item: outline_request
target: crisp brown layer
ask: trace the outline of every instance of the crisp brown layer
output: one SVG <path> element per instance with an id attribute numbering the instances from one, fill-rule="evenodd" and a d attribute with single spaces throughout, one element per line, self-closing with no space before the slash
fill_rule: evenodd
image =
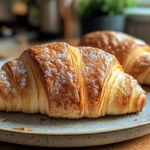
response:
<path id="1" fill-rule="evenodd" d="M 0 71 L 0 110 L 7 111 L 20 111 L 26 113 L 39 113 L 46 114 L 50 117 L 69 118 L 79 118 L 86 117 L 95 118 L 107 115 L 117 115 L 129 113 L 138 112 L 142 110 L 146 102 L 146 97 L 145 93 L 142 89 L 132 77 L 124 73 L 122 67 L 114 56 L 99 49 L 90 47 L 73 47 L 65 43 L 48 43 L 50 44 L 41 45 L 33 47 L 27 50 L 16 60 L 11 61 L 5 64 Z"/>
<path id="2" fill-rule="evenodd" d="M 116 56 L 119 61 L 123 66 L 124 70 L 135 78 L 137 79 L 140 84 L 145 84 L 150 85 L 150 79 L 147 79 L 150 72 L 150 46 L 148 45 L 143 41 L 128 35 L 120 32 L 108 31 L 99 31 L 101 32 L 96 32 L 90 33 L 84 36 L 81 40 L 79 45 L 82 46 L 91 46 L 93 47 L 102 49 Z"/>

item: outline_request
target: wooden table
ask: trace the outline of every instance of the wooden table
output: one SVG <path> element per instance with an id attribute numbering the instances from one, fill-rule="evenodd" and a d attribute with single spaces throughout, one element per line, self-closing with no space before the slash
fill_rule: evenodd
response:
<path id="1" fill-rule="evenodd" d="M 123 142 L 119 143 L 102 146 L 93 147 L 79 148 L 73 148 L 73 150 L 83 149 L 90 150 L 150 150 L 150 134 L 136 139 Z M 25 39 L 18 40 L 13 43 L 13 40 L 8 39 L 10 40 L 6 41 L 0 41 L 2 44 L 0 44 L 0 45 L 5 47 L 5 49 L 6 53 L 0 54 L 1 56 L 6 58 L 9 57 L 18 57 L 23 50 L 28 48 L 29 47 L 33 45 L 42 44 L 40 43 L 35 43 L 37 42 L 30 43 Z M 20 150 L 18 149 L 25 150 L 36 150 L 43 149 L 43 148 L 38 147 L 34 147 L 21 145 L 12 144 L 3 142 L 0 142 L 0 150 Z M 77 43 L 80 41 L 77 39 L 75 40 L 65 40 L 65 41 L 74 46 L 78 44 Z M 12 53 L 8 53 L 6 50 L 6 49 L 10 50 L 9 49 L 13 50 L 11 49 L 14 48 L 14 50 Z M 44 150 L 53 149 L 57 149 L 55 148 L 45 148 L 44 149 Z M 62 41 L 64 40 L 60 40 L 58 41 Z M 46 43 L 48 42 L 44 42 L 42 43 Z M 5 42 L 6 44 L 5 46 L 4 44 Z M 4 52 L 4 51 L 0 51 L 0 52 Z M 10 43 L 10 47 L 9 45 Z M 1 50 L 1 46 L 0 49 Z"/>
<path id="2" fill-rule="evenodd" d="M 101 146 L 92 147 L 76 148 L 68 148 L 68 149 L 77 150 L 81 149 L 82 150 L 82 149 L 87 150 L 150 150 L 150 134 L 145 136 L 144 136 L 136 139 L 127 141 L 114 144 L 107 145 Z M 48 148 L 35 147 L 20 145 L 13 144 L 2 142 L 0 142 L 0 150 L 38 150 L 42 149 L 46 150 L 50 149 L 52 150 L 59 149 L 61 148 Z M 62 150 L 63 150 L 67 148 L 62 148 L 60 149 Z"/>

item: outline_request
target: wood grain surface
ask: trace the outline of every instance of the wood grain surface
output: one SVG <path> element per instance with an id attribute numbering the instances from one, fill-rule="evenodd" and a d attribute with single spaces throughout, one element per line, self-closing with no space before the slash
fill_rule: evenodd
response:
<path id="1" fill-rule="evenodd" d="M 66 149 L 71 150 L 69 149 L 74 150 L 150 150 L 150 134 L 145 136 L 144 136 L 136 139 L 123 142 L 107 145 L 92 147 L 75 148 L 68 148 Z M 42 150 L 40 149 L 45 150 L 49 150 L 49 149 L 53 150 L 62 149 L 60 150 L 65 150 L 66 148 L 48 148 L 44 147 L 45 148 L 39 147 L 28 146 L 13 144 L 2 142 L 0 142 L 0 150 Z"/>

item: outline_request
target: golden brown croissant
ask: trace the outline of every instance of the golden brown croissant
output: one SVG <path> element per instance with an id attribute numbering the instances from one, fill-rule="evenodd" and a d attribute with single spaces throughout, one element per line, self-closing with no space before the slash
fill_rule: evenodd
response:
<path id="1" fill-rule="evenodd" d="M 105 50 L 105 51 L 115 55 L 123 67 L 126 73 L 127 73 L 131 75 L 135 78 L 137 79 L 139 84 L 143 84 L 150 85 L 150 46 L 145 43 L 145 42 L 141 40 L 120 32 L 108 31 L 99 31 L 101 32 L 96 32 L 90 33 L 86 35 L 81 39 L 80 44 L 82 46 L 90 46 L 98 48 Z"/>
<path id="2" fill-rule="evenodd" d="M 117 115 L 138 112 L 142 110 L 146 102 L 146 97 L 145 92 L 137 83 L 137 81 L 127 74 L 123 72 L 123 69 L 114 56 L 110 54 L 95 48 L 77 47 L 73 47 L 65 43 L 52 43 L 44 45 L 35 46 L 27 50 L 17 59 L 4 64 L 0 72 L 0 111 L 16 112 L 20 111 L 26 113 L 39 113 L 46 114 L 51 117 L 70 118 L 76 118 L 89 117 L 94 118 L 107 115 Z"/>

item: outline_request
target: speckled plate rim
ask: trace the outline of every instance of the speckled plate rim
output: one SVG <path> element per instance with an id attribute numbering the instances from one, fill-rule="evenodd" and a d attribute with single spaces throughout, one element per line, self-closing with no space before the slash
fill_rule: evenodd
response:
<path id="1" fill-rule="evenodd" d="M 73 132 L 58 133 L 54 134 L 56 133 L 42 132 L 28 131 L 22 130 L 8 129 L 4 128 L 0 128 L 0 131 L 3 131 L 15 133 L 27 134 L 38 135 L 44 135 L 55 136 L 59 136 L 74 135 L 83 135 L 96 134 L 105 133 L 119 131 L 129 129 L 135 128 L 143 126 L 150 124 L 150 121 L 149 121 L 139 124 L 131 126 L 127 126 L 120 128 L 119 128 L 112 130 L 114 129 L 109 130 L 97 131 L 99 130 L 95 131 L 91 131 L 85 132 L 87 131 L 83 132 L 75 132 L 77 133 Z"/>

